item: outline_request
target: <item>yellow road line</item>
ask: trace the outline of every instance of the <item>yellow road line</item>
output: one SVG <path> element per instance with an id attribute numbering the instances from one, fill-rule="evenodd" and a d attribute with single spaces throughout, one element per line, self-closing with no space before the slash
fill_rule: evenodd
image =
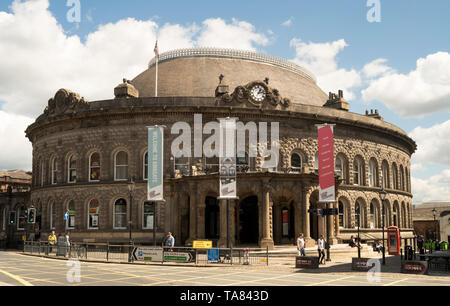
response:
<path id="1" fill-rule="evenodd" d="M 386 284 L 382 285 L 385 286 L 391 286 L 395 284 L 399 283 L 403 281 L 408 280 L 408 278 L 406 278 L 404 279 L 399 280 Z"/>
<path id="2" fill-rule="evenodd" d="M 345 277 L 337 279 L 330 280 L 316 283 L 305 285 L 308 286 L 317 286 L 325 284 L 339 281 L 347 279 L 354 277 L 355 276 L 348 276 L 346 277 Z"/>
<path id="3" fill-rule="evenodd" d="M 156 283 L 143 285 L 146 286 L 154 286 L 166 283 L 170 283 L 181 282 L 189 281 L 199 279 L 211 278 L 211 276 L 209 275 L 207 276 L 196 277 L 190 278 L 180 279 L 168 280 Z M 227 274 L 227 276 L 229 275 L 233 275 L 245 273 L 242 271 L 239 272 Z"/>
<path id="4" fill-rule="evenodd" d="M 26 286 L 33 286 L 32 284 L 26 281 L 21 278 L 10 273 L 0 269 L 0 273 L 2 273 L 7 276 L 17 281 L 23 285 Z"/>

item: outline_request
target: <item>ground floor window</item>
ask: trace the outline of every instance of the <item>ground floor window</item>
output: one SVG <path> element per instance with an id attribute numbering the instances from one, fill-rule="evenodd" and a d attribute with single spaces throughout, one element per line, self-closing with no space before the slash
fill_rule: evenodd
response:
<path id="1" fill-rule="evenodd" d="M 114 207 L 114 229 L 125 229 L 127 228 L 126 224 L 127 204 L 126 200 L 122 199 L 120 199 L 115 202 Z"/>
<path id="2" fill-rule="evenodd" d="M 152 230 L 154 225 L 154 217 L 155 203 L 144 203 L 143 208 L 143 229 L 148 229 Z"/>
<path id="3" fill-rule="evenodd" d="M 99 227 L 99 201 L 96 199 L 94 199 L 90 201 L 89 206 L 88 213 L 89 211 L 89 216 L 88 220 L 89 220 L 88 228 L 91 229 L 98 229 Z"/>

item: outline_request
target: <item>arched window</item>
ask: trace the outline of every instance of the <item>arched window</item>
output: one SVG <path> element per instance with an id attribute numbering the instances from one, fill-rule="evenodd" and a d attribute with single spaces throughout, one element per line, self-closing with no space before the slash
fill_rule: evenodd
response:
<path id="1" fill-rule="evenodd" d="M 99 201 L 96 199 L 94 199 L 89 202 L 88 213 L 88 229 L 98 229 L 99 227 L 99 207 L 100 209 Z"/>
<path id="2" fill-rule="evenodd" d="M 25 230 L 25 229 L 27 222 L 27 210 L 25 206 L 20 206 L 18 209 L 17 214 L 18 218 L 17 229 L 20 230 Z"/>
<path id="3" fill-rule="evenodd" d="M 378 186 L 378 167 L 376 162 L 374 159 L 370 159 L 369 164 L 369 169 L 368 167 L 369 173 L 369 185 L 370 187 L 374 187 Z"/>
<path id="4" fill-rule="evenodd" d="M 405 190 L 409 192 L 410 192 L 410 182 L 408 169 L 409 168 L 405 167 Z"/>
<path id="5" fill-rule="evenodd" d="M 396 203 L 394 203 L 393 210 L 393 226 L 399 226 L 398 221 L 398 204 Z"/>
<path id="6" fill-rule="evenodd" d="M 361 227 L 361 208 L 359 203 L 357 202 L 355 205 L 355 227 Z"/>
<path id="7" fill-rule="evenodd" d="M 314 170 L 317 171 L 319 170 L 319 152 L 316 152 L 314 160 Z"/>
<path id="8" fill-rule="evenodd" d="M 66 229 L 75 229 L 76 213 L 75 203 L 72 199 L 68 204 L 67 207 L 68 219 L 67 217 L 66 224 Z"/>
<path id="9" fill-rule="evenodd" d="M 369 222 L 369 226 L 372 230 L 373 229 L 376 227 L 375 208 L 375 207 L 373 203 L 371 203 L 370 206 Z"/>
<path id="10" fill-rule="evenodd" d="M 57 221 L 56 207 L 54 202 L 51 202 L 49 206 L 50 208 L 50 229 L 52 230 L 56 228 L 56 219 Z"/>
<path id="11" fill-rule="evenodd" d="M 148 180 L 148 153 L 147 151 L 144 155 L 143 162 L 143 176 L 144 180 Z"/>
<path id="12" fill-rule="evenodd" d="M 125 151 L 121 151 L 117 153 L 116 152 L 115 161 L 115 181 L 126 181 L 128 178 L 128 155 Z"/>
<path id="13" fill-rule="evenodd" d="M 407 228 L 407 224 L 406 211 L 405 203 L 403 201 L 401 209 L 402 222 L 401 226 L 404 228 Z"/>
<path id="14" fill-rule="evenodd" d="M 68 159 L 68 183 L 76 183 L 77 175 L 77 161 L 75 156 L 74 155 L 70 155 Z"/>
<path id="15" fill-rule="evenodd" d="M 301 155 L 297 154 L 298 153 L 293 153 L 291 156 L 291 167 L 293 172 L 296 172 L 301 173 L 302 171 L 302 159 Z"/>
<path id="16" fill-rule="evenodd" d="M 400 165 L 400 190 L 405 190 L 405 184 L 404 169 L 402 165 Z"/>
<path id="17" fill-rule="evenodd" d="M 113 227 L 115 228 L 113 229 L 126 229 L 127 227 L 126 223 L 127 209 L 127 203 L 125 199 L 118 199 L 114 204 L 113 214 L 114 223 Z"/>
<path id="18" fill-rule="evenodd" d="M 386 189 L 389 189 L 390 187 L 389 167 L 388 163 L 385 161 L 383 161 L 382 164 L 382 169 L 383 185 L 382 187 Z"/>
<path id="19" fill-rule="evenodd" d="M 335 172 L 338 177 L 343 181 L 343 184 L 348 184 L 348 163 L 346 157 L 341 153 L 340 153 L 336 156 L 335 165 Z"/>
<path id="20" fill-rule="evenodd" d="M 100 154 L 96 152 L 96 153 L 91 154 L 89 162 L 90 171 L 89 180 L 91 182 L 96 182 L 100 181 L 101 166 L 100 165 Z"/>
<path id="21" fill-rule="evenodd" d="M 344 205 L 340 200 L 339 202 L 339 226 L 340 228 L 344 228 L 345 226 L 345 216 Z"/>
<path id="22" fill-rule="evenodd" d="M 54 158 L 52 158 L 50 163 L 51 165 L 51 184 L 53 185 L 57 184 L 57 170 L 58 172 L 57 165 L 57 160 L 55 156 Z"/>
<path id="23" fill-rule="evenodd" d="M 354 184 L 357 185 L 363 186 L 364 184 L 364 163 L 363 159 L 359 156 L 357 156 L 354 161 L 353 168 L 353 174 Z"/>
<path id="24" fill-rule="evenodd" d="M 144 202 L 143 209 L 143 229 L 150 230 L 152 230 L 154 225 L 154 217 L 155 203 L 152 203 Z"/>
<path id="25" fill-rule="evenodd" d="M 399 189 L 398 174 L 398 169 L 396 163 L 393 163 L 392 167 L 393 181 L 393 188 L 395 189 Z"/>
<path id="26" fill-rule="evenodd" d="M 40 164 L 40 186 L 43 187 L 45 183 L 45 176 L 44 161 L 41 161 Z"/>

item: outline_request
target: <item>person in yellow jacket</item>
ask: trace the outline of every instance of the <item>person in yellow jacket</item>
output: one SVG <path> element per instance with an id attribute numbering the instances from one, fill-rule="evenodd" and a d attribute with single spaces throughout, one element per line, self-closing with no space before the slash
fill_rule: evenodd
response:
<path id="1" fill-rule="evenodd" d="M 56 234 L 55 236 L 55 231 L 51 231 L 53 232 L 48 236 L 48 241 L 50 248 L 50 252 L 52 252 L 52 247 L 56 245 L 57 239 Z"/>

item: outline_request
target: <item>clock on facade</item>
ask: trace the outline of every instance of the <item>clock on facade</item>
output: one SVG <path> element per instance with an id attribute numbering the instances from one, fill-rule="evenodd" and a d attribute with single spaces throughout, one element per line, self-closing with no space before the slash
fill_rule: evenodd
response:
<path id="1" fill-rule="evenodd" d="M 262 102 L 266 99 L 267 93 L 265 88 L 261 85 L 256 85 L 251 88 L 250 93 L 252 99 L 257 102 Z"/>

